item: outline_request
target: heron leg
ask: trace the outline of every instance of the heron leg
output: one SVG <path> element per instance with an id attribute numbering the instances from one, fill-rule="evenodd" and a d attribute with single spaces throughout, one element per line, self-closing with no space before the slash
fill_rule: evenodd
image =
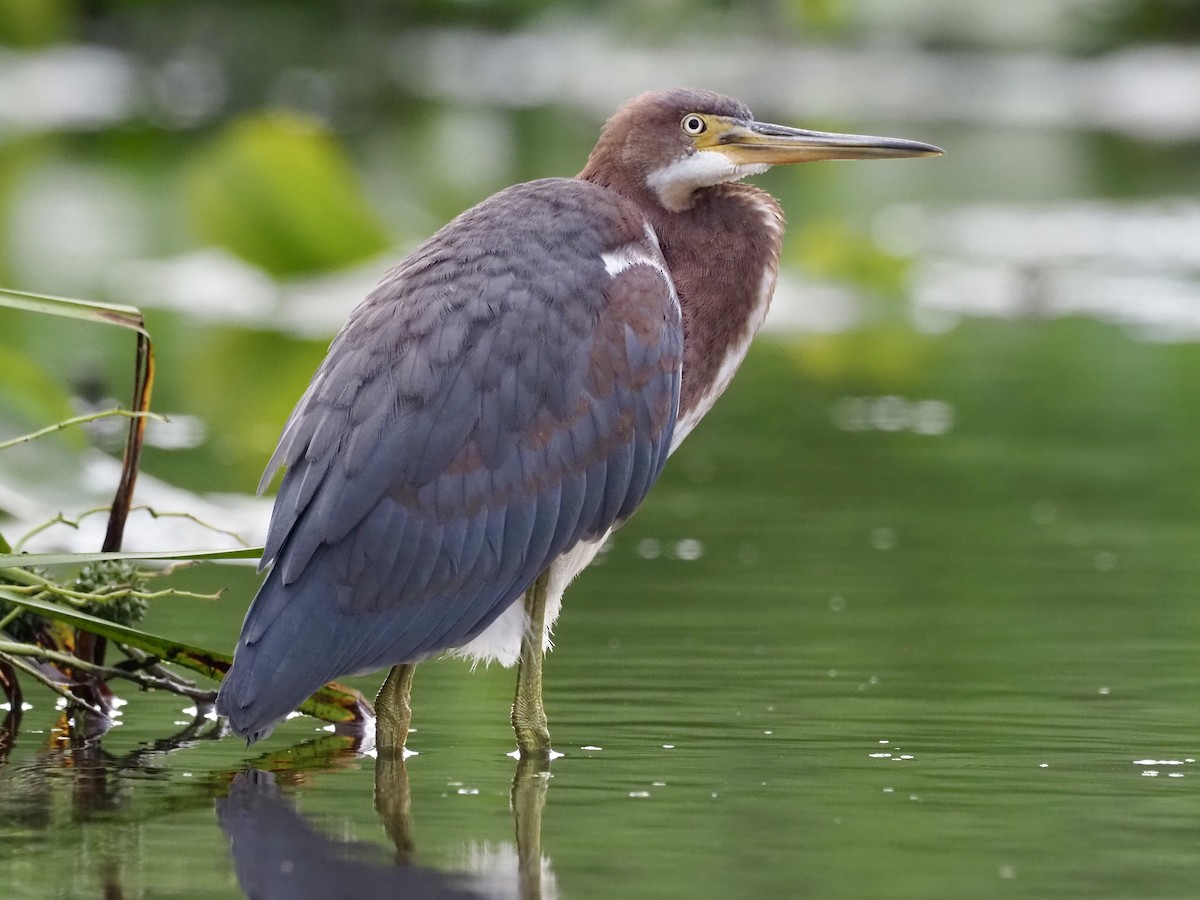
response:
<path id="1" fill-rule="evenodd" d="M 391 669 L 376 698 L 376 748 L 380 755 L 391 754 L 402 756 L 411 722 L 411 708 L 410 699 L 412 682 L 416 664 L 400 664 Z"/>
<path id="2" fill-rule="evenodd" d="M 521 643 L 516 690 L 511 717 L 521 758 L 549 758 L 551 748 L 547 717 L 544 710 L 542 695 L 543 640 L 549 580 L 549 570 L 541 574 L 525 593 L 523 600 L 527 614 L 528 624 Z"/>

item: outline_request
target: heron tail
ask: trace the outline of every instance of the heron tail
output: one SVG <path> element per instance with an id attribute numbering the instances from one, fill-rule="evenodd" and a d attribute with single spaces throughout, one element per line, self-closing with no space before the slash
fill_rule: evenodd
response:
<path id="1" fill-rule="evenodd" d="M 343 673 L 334 671 L 320 636 L 314 633 L 307 616 L 279 615 L 285 606 L 307 606 L 304 589 L 295 590 L 296 586 L 284 586 L 279 575 L 273 571 L 265 580 L 247 614 L 231 667 L 221 685 L 216 700 L 216 711 L 227 718 L 233 732 L 254 742 L 268 736 L 281 721 L 328 681 Z"/>

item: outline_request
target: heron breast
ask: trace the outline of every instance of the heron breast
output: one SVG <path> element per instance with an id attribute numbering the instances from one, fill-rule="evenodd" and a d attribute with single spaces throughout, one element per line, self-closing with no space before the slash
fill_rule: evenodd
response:
<path id="1" fill-rule="evenodd" d="M 724 354 L 712 382 L 687 408 L 681 407 L 673 435 L 670 453 L 674 452 L 689 433 L 712 408 L 731 382 L 737 370 L 744 360 L 755 336 L 765 320 L 775 288 L 778 266 L 771 264 L 765 267 L 760 277 L 756 300 L 745 322 L 745 326 L 735 339 L 726 345 Z"/>

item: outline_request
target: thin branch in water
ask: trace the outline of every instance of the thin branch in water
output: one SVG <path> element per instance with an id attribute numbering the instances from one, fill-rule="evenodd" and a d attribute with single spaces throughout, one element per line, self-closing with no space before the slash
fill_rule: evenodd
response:
<path id="1" fill-rule="evenodd" d="M 46 578 L 29 569 L 14 567 L 2 567 L 0 571 L 0 582 L 10 587 L 14 585 L 30 585 L 43 586 L 46 582 Z"/>
<path id="2" fill-rule="evenodd" d="M 106 715 L 103 710 L 84 701 L 63 684 L 50 678 L 35 666 L 30 665 L 18 655 L 7 654 L 0 650 L 0 656 L 13 667 L 20 670 L 65 699 L 69 705 L 77 706 L 97 715 Z"/>
<path id="3" fill-rule="evenodd" d="M 15 712 L 20 715 L 23 698 L 20 683 L 11 664 L 6 661 L 0 660 L 0 686 L 3 690 L 9 705 L 9 713 Z M 2 735 L 0 738 L 0 765 L 4 763 L 3 744 Z"/>
<path id="4" fill-rule="evenodd" d="M 216 692 L 212 690 L 205 690 L 177 683 L 174 679 L 166 679 L 134 670 L 129 670 L 102 665 L 83 660 L 75 656 L 29 644 L 0 640 L 0 655 L 19 665 L 18 657 L 26 657 L 87 673 L 105 682 L 117 677 L 131 681 L 144 689 L 163 690 L 205 702 L 213 702 Z"/>
<path id="5" fill-rule="evenodd" d="M 83 511 L 75 520 L 68 519 L 63 513 L 59 513 L 50 519 L 35 526 L 18 538 L 13 547 L 14 553 L 21 553 L 28 541 L 45 531 L 59 524 L 66 525 L 74 529 L 78 530 L 83 519 L 92 515 L 108 511 L 108 507 L 99 507 Z"/>
<path id="6" fill-rule="evenodd" d="M 136 412 L 117 407 L 69 418 L 33 432 L 0 442 L 0 451 L 56 433 L 69 427 L 85 424 L 105 418 L 116 416 L 131 418 L 146 418 L 164 422 L 170 421 L 167 417 L 153 412 Z"/>
<path id="7" fill-rule="evenodd" d="M 158 657 L 153 656 L 139 649 L 126 644 L 117 644 L 118 648 L 131 660 L 137 663 L 140 670 L 148 672 L 162 678 L 167 679 L 188 687 L 196 687 L 196 682 L 186 678 L 166 668 Z"/>
<path id="8" fill-rule="evenodd" d="M 158 511 L 148 505 L 139 505 L 132 507 L 131 511 L 146 511 L 153 519 L 164 518 L 178 518 L 187 520 L 213 533 L 228 537 L 235 541 L 243 548 L 251 546 L 245 538 L 233 530 L 222 528 L 199 517 L 190 513 L 175 511 Z"/>
<path id="9" fill-rule="evenodd" d="M 146 423 L 145 418 L 132 418 L 129 422 L 126 445 L 123 455 L 121 476 L 113 498 L 105 536 L 101 547 L 101 551 L 120 551 L 126 520 L 130 511 L 143 447 Z M 131 406 L 135 411 L 149 411 L 155 371 L 155 362 L 152 343 L 139 311 L 138 320 L 134 378 Z M 100 646 L 100 658 L 103 654 L 103 642 Z"/>

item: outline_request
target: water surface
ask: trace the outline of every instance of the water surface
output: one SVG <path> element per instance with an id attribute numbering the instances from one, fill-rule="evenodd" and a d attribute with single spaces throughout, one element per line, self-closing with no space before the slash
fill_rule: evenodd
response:
<path id="1" fill-rule="evenodd" d="M 424 895 L 547 896 L 1187 897 L 1200 879 L 1194 844 L 1200 696 L 1193 670 L 1198 640 L 1194 377 L 1198 347 L 1136 343 L 1111 326 L 1071 320 L 962 327 L 933 341 L 939 364 L 910 385 L 909 396 L 876 397 L 862 380 L 814 378 L 796 341 L 765 340 L 725 401 L 674 460 L 650 501 L 570 592 L 548 668 L 546 701 L 559 758 L 546 779 L 518 778 L 506 718 L 514 674 L 445 660 L 420 667 L 415 687 L 416 731 L 402 778 L 308 718 L 292 719 L 260 746 L 199 733 L 175 746 L 153 743 L 190 726 L 180 698 L 133 694 L 121 725 L 92 749 L 58 750 L 52 702 L 35 692 L 0 774 L 0 876 L 12 897 L 83 896 L 210 896 L 293 896 L 289 872 L 328 896 L 368 896 L 367 884 Z M 247 569 L 208 567 L 187 576 L 195 588 L 230 587 L 223 601 L 158 604 L 148 626 L 201 644 L 230 645 L 254 579 Z M 935 409 L 937 428 L 923 427 L 920 410 Z"/>

